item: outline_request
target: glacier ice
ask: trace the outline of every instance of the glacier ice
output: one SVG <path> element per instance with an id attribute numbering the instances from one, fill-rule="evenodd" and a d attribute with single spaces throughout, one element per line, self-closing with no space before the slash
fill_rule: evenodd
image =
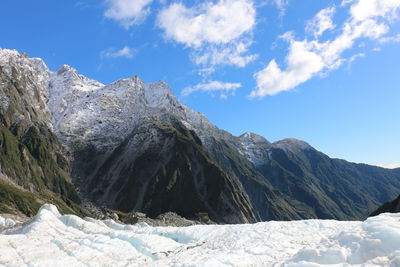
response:
<path id="1" fill-rule="evenodd" d="M 83 219 L 73 215 L 60 215 L 56 207 L 46 203 L 31 221 L 17 228 L 5 230 L 0 235 L 0 265 L 11 266 L 31 265 L 36 266 L 53 266 L 57 265 L 78 266 L 193 266 L 319 266 L 331 264 L 338 266 L 400 266 L 400 214 L 384 214 L 370 218 L 363 222 L 354 221 L 350 222 L 327 220 L 309 220 L 285 222 L 277 222 L 273 221 L 254 224 L 232 225 L 198 225 L 186 227 L 151 227 L 143 224 L 135 225 L 123 225 L 110 220 L 103 221 L 87 218 Z"/>

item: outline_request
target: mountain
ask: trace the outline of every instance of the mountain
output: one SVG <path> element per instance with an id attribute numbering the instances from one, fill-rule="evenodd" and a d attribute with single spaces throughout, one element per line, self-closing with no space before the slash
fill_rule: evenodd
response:
<path id="1" fill-rule="evenodd" d="M 348 220 L 360 219 L 365 218 L 368 213 L 376 207 L 387 200 L 388 196 L 395 197 L 400 190 L 400 175 L 399 171 L 361 164 L 357 164 L 338 159 L 332 159 L 315 149 L 305 142 L 294 139 L 285 139 L 271 144 L 262 137 L 254 134 L 246 134 L 240 137 L 245 148 L 246 154 L 260 173 L 278 190 L 289 195 L 312 209 L 313 215 L 318 218 Z"/>
<path id="2" fill-rule="evenodd" d="M 15 51 L 7 50 L 1 50 L 0 55 L 0 176 L 0 212 L 22 212 L 28 215 L 35 215 L 42 202 L 54 202 L 65 212 L 83 214 L 79 206 L 80 200 L 69 175 L 70 167 L 68 160 L 63 153 L 61 144 L 56 136 L 52 131 L 51 114 L 46 104 L 49 98 L 48 85 L 48 75 L 47 68 L 41 59 L 29 59 L 25 54 L 20 54 Z"/>
<path id="3" fill-rule="evenodd" d="M 372 216 L 376 216 L 382 213 L 400 213 L 400 194 L 397 198 L 391 201 L 389 201 L 385 203 L 369 215 Z"/>
<path id="4" fill-rule="evenodd" d="M 307 218 L 362 219 L 382 203 L 400 194 L 400 175 L 398 171 L 332 159 L 300 140 L 288 139 L 272 143 L 254 133 L 246 133 L 238 137 L 217 128 L 203 115 L 188 108 L 177 99 L 168 85 L 161 81 L 145 85 L 137 75 L 105 85 L 82 75 L 75 69 L 64 64 L 57 72 L 51 72 L 40 59 L 33 59 L 12 50 L 2 49 L 0 53 L 0 65 L 6 74 L 4 80 L 21 88 L 11 91 L 2 85 L 1 104 L 19 99 L 18 108 L 28 112 L 29 123 L 40 130 L 34 137 L 45 143 L 46 159 L 53 161 L 51 171 L 42 171 L 45 188 L 73 207 L 81 200 L 124 212 L 141 211 L 153 218 L 164 212 L 171 211 L 188 218 L 208 217 L 215 222 L 226 223 L 243 223 L 268 220 L 287 220 Z M 20 136 L 14 130 L 20 117 L 19 113 L 13 113 L 9 105 L 2 104 L 3 127 L 14 136 L 16 144 L 24 144 L 39 163 L 41 158 L 26 141 L 27 128 L 22 128 Z M 19 167 L 10 165 L 6 174 L 9 186 L 21 186 L 20 177 L 25 181 L 31 181 L 31 175 L 12 175 L 11 170 Z M 24 186 L 31 194 L 40 190 Z M 2 156 L 9 151 L 2 145 Z M 7 158 L 3 156 L 0 160 L 2 167 Z M 19 73 L 29 73 L 28 79 Z M 9 69 L 15 69 L 14 74 Z"/>

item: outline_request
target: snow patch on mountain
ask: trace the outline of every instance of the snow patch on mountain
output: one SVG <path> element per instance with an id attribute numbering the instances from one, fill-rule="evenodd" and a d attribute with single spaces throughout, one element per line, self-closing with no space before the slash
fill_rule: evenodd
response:
<path id="1" fill-rule="evenodd" d="M 258 165 L 264 163 L 265 160 L 268 159 L 268 149 L 271 145 L 272 144 L 263 137 L 253 133 L 247 132 L 238 137 L 242 146 L 242 150 L 248 159 L 257 166 Z"/>
<path id="2" fill-rule="evenodd" d="M 0 265 L 17 265 L 52 266 L 56 265 L 77 266 L 96 265 L 163 266 L 318 266 L 332 264 L 339 266 L 398 266 L 400 262 L 400 214 L 382 214 L 362 222 L 354 221 L 350 222 L 327 220 L 309 220 L 285 222 L 265 222 L 254 224 L 232 225 L 198 225 L 186 227 L 151 227 L 144 224 L 132 225 L 119 224 L 111 220 L 102 221 L 89 218 L 82 219 L 73 215 L 61 215 L 54 205 L 45 204 L 32 220 L 19 228 L 7 230 L 0 235 Z"/>
<path id="3" fill-rule="evenodd" d="M 88 78 L 80 74 L 73 68 L 67 65 L 64 65 L 56 72 L 51 73 L 49 86 L 50 98 L 48 102 L 48 106 L 52 112 L 52 125 L 57 129 L 60 121 L 69 111 L 70 104 L 89 96 L 90 93 L 104 86 L 102 83 Z"/>

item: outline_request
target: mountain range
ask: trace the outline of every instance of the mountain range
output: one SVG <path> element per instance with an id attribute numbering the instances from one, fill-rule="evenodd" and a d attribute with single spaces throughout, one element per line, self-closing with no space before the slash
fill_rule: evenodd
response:
<path id="1" fill-rule="evenodd" d="M 400 169 L 387 169 L 330 158 L 303 141 L 291 138 L 271 143 L 261 136 L 251 133 L 235 136 L 216 127 L 203 115 L 187 107 L 176 98 L 168 85 L 161 81 L 147 84 L 135 76 L 106 85 L 86 77 L 70 66 L 62 65 L 57 72 L 50 71 L 43 60 L 12 50 L 0 49 L 0 212 L 34 214 L 43 202 L 55 203 L 62 212 L 72 212 L 79 215 L 90 214 L 84 204 L 89 203 L 98 207 L 104 207 L 126 213 L 140 211 L 151 217 L 170 211 L 191 219 L 206 217 L 217 223 L 247 223 L 270 220 L 289 220 L 311 218 L 350 220 L 364 219 L 381 204 L 396 197 L 400 192 Z"/>

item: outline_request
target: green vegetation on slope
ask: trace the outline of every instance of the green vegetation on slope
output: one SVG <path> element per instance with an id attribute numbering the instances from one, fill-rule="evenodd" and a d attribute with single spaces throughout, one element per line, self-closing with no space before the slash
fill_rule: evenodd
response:
<path id="1" fill-rule="evenodd" d="M 32 85 L 32 77 L 12 66 L 11 77 L 0 68 L 0 97 L 4 103 L 0 108 L 0 207 L 2 211 L 21 212 L 29 216 L 35 214 L 41 204 L 47 202 L 56 204 L 60 210 L 70 213 L 85 214 L 79 206 L 79 199 L 69 176 L 70 169 L 68 161 L 61 152 L 61 145 L 57 138 L 46 125 L 47 115 L 42 109 L 45 105 L 39 96 L 39 90 L 36 84 Z"/>

